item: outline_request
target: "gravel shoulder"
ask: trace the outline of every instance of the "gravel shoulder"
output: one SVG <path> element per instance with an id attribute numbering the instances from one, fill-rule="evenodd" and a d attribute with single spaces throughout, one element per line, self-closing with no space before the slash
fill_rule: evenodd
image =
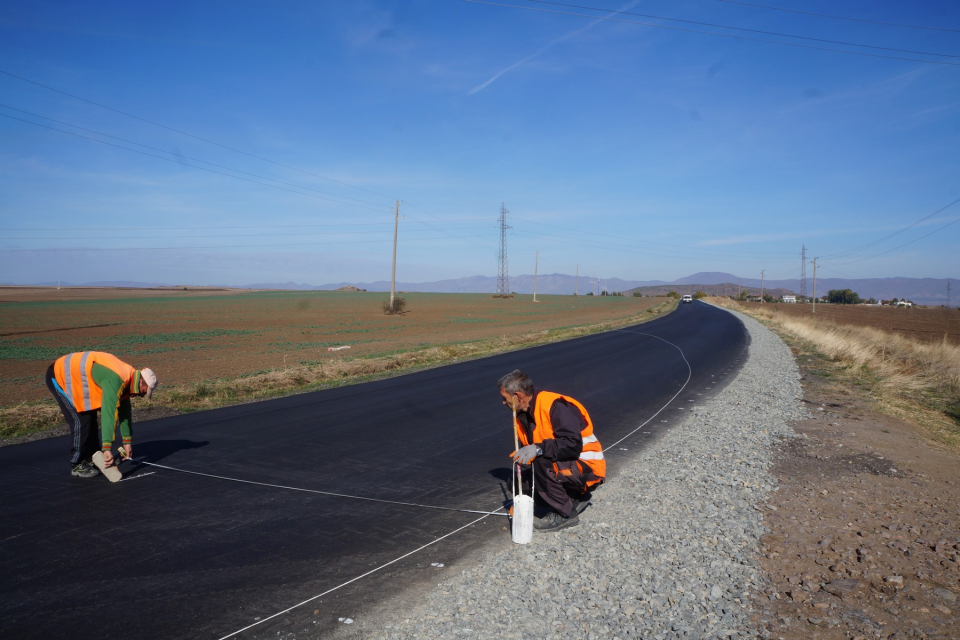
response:
<path id="1" fill-rule="evenodd" d="M 776 441 L 796 435 L 786 422 L 804 418 L 798 370 L 788 346 L 758 322 L 741 316 L 751 335 L 750 355 L 736 378 L 716 396 L 691 410 L 686 422 L 669 431 L 632 461 L 622 463 L 581 517 L 581 526 L 552 534 L 536 534 L 531 545 L 512 545 L 505 531 L 503 543 L 482 552 L 471 566 L 439 585 L 376 629 L 361 624 L 349 635 L 401 638 L 499 637 L 508 638 L 718 638 L 762 635 L 764 627 L 750 603 L 768 587 L 758 562 L 760 537 L 766 532 L 759 509 L 777 483 L 770 473 Z"/>

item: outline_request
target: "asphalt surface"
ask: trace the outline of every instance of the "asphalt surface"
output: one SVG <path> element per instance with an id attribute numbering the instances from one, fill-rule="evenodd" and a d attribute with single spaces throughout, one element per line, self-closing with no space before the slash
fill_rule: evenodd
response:
<path id="1" fill-rule="evenodd" d="M 236 637 L 276 638 L 279 632 L 328 634 L 383 599 L 436 578 L 435 561 L 450 566 L 470 550 L 496 539 L 511 545 L 503 517 L 490 516 L 435 545 L 272 620 L 266 618 L 386 564 L 482 516 L 355 500 L 233 482 L 124 463 L 125 480 L 118 484 L 69 476 L 69 439 L 62 437 L 0 448 L 0 510 L 0 636 L 14 638 L 221 638 L 261 621 Z M 616 483 L 616 467 L 684 415 L 684 409 L 718 392 L 735 373 L 749 341 L 742 324 L 729 313 L 698 302 L 643 325 L 373 382 L 136 424 L 134 457 L 182 469 L 261 482 L 408 502 L 491 511 L 504 504 L 513 441 L 508 410 L 501 405 L 495 380 L 517 367 L 527 371 L 539 388 L 570 394 L 588 407 L 602 445 L 616 442 L 662 408 L 690 377 L 689 385 L 649 424 L 607 451 L 610 482 Z M 653 334 L 682 349 L 690 368 L 673 345 L 642 334 Z"/>

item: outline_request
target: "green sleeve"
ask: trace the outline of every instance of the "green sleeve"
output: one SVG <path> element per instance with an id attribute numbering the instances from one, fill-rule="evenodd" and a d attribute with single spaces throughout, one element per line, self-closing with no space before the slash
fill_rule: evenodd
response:
<path id="1" fill-rule="evenodd" d="M 118 410 L 118 417 L 120 430 L 123 444 L 132 444 L 132 411 L 130 398 L 128 397 L 121 401 Z"/>
<path id="2" fill-rule="evenodd" d="M 125 401 L 121 399 L 124 394 L 125 381 L 109 368 L 94 362 L 92 369 L 93 382 L 100 387 L 102 392 L 101 409 L 101 439 L 102 445 L 101 450 L 106 451 L 111 449 L 115 436 L 115 430 L 118 423 L 123 419 L 122 406 L 126 404 L 127 435 L 129 435 L 129 421 L 130 407 L 129 398 Z"/>

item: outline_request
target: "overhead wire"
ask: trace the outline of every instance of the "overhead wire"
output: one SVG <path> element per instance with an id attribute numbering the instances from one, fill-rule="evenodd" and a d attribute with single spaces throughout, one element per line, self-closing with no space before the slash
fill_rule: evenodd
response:
<path id="1" fill-rule="evenodd" d="M 338 204 L 382 212 L 386 208 L 378 208 L 346 202 L 281 186 L 267 183 L 213 169 L 192 164 L 127 147 L 47 125 L 0 113 L 0 116 L 62 133 L 101 144 L 121 149 L 183 166 L 187 166 L 212 173 L 259 185 L 331 202 Z"/>
<path id="2" fill-rule="evenodd" d="M 903 53 L 939 57 L 960 58 L 960 55 L 940 53 L 864 44 L 778 32 L 719 24 L 715 23 L 668 17 L 628 11 L 617 11 L 617 15 L 628 15 L 688 24 L 733 30 L 782 37 L 786 37 L 810 41 Z M 551 0 L 527 0 L 531 2 L 601 12 L 613 11 L 610 9 L 558 2 Z"/>
<path id="3" fill-rule="evenodd" d="M 178 134 L 268 163 L 345 186 L 383 197 L 391 198 L 393 197 L 322 175 L 279 162 L 226 145 L 138 116 L 53 87 L 7 71 L 0 68 L 0 74 L 8 76 L 107 110 Z"/>
<path id="4" fill-rule="evenodd" d="M 181 158 L 242 174 L 300 189 L 313 191 L 344 200 L 354 201 L 378 207 L 385 206 L 381 204 L 340 195 L 298 184 L 291 183 L 207 161 L 182 154 L 178 154 L 173 160 L 182 165 Z M 45 116 L 0 103 L 1 107 L 77 129 L 162 153 L 170 153 L 169 151 L 84 127 Z M 58 128 L 53 130 L 60 131 Z"/>
<path id="5" fill-rule="evenodd" d="M 838 263 L 836 266 L 840 266 L 858 263 L 878 257 L 892 252 L 935 234 L 959 222 L 960 222 L 960 218 L 958 218 L 930 232 L 919 237 L 885 251 L 863 258 L 851 261 Z"/>
<path id="6" fill-rule="evenodd" d="M 460 0 L 463 2 L 560 15 L 565 15 L 634 25 L 647 26 L 654 28 L 743 40 L 800 48 L 867 57 L 897 60 L 939 65 L 960 67 L 960 63 L 937 60 L 927 60 L 859 51 L 856 51 L 759 38 L 749 36 L 717 32 L 651 23 L 612 17 L 533 7 L 495 2 L 488 0 Z"/>
<path id="7" fill-rule="evenodd" d="M 879 239 L 860 246 L 856 248 L 839 253 L 833 254 L 828 254 L 820 257 L 824 259 L 842 257 L 849 255 L 874 246 L 907 231 L 917 226 L 958 203 L 960 203 L 960 197 L 950 203 L 906 226 Z"/>
<path id="8" fill-rule="evenodd" d="M 902 23 L 896 23 L 844 16 L 820 13 L 802 10 L 784 8 L 735 0 L 716 0 L 721 2 L 783 12 L 835 19 L 880 25 L 954 33 L 960 33 L 960 30 Z"/>

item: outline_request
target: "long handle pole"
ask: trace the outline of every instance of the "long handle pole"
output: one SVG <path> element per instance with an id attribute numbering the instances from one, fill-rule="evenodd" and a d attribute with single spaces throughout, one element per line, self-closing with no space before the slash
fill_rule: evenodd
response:
<path id="1" fill-rule="evenodd" d="M 519 444 L 516 426 L 516 409 L 514 405 L 513 412 L 513 421 L 511 425 L 511 429 L 513 432 L 515 447 L 515 452 L 519 450 Z M 517 480 L 520 479 L 520 468 L 514 457 L 514 466 L 516 470 L 513 480 L 513 490 L 514 498 L 517 494 Z M 522 489 L 522 482 L 521 484 L 521 491 Z"/>

